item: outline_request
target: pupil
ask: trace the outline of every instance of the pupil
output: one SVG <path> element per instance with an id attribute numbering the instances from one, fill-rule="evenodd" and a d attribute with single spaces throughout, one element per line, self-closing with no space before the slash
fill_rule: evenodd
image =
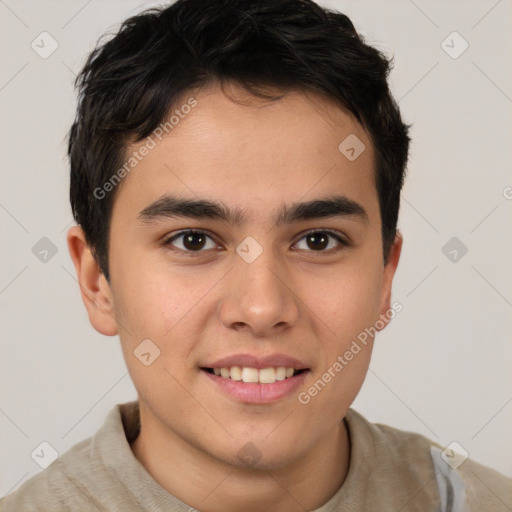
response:
<path id="1" fill-rule="evenodd" d="M 204 244 L 204 236 L 198 233 L 191 233 L 184 237 L 184 246 L 188 249 L 196 249 L 201 248 Z M 197 242 L 198 238 L 200 240 Z"/>
<path id="2" fill-rule="evenodd" d="M 310 248 L 317 249 L 324 249 L 328 244 L 328 237 L 324 235 L 326 234 L 317 233 L 313 233 L 313 234 L 308 235 L 308 243 L 310 246 Z M 313 242 L 310 245 L 309 242 Z M 315 246 L 316 243 L 316 248 Z"/>

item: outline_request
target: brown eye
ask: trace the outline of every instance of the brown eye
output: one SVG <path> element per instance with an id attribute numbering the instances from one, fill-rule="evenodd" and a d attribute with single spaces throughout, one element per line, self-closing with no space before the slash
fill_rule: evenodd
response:
<path id="1" fill-rule="evenodd" d="M 183 236 L 183 246 L 189 250 L 196 250 L 201 249 L 204 247 L 206 240 L 206 236 L 200 233 L 191 233 Z"/>
<path id="2" fill-rule="evenodd" d="M 317 250 L 321 250 L 325 249 L 328 245 L 329 241 L 329 236 L 324 233 L 314 233 L 306 236 L 308 246 L 312 249 Z"/>
<path id="3" fill-rule="evenodd" d="M 167 239 L 164 243 L 164 245 L 171 245 L 178 250 L 185 252 L 203 252 L 204 249 L 212 249 L 217 248 L 217 244 L 213 241 L 209 235 L 201 231 L 186 230 L 178 233 Z M 210 239 L 210 246 L 206 245 Z"/>
<path id="4" fill-rule="evenodd" d="M 302 240 L 306 240 L 305 247 L 298 247 L 298 249 L 316 252 L 335 252 L 348 244 L 344 239 L 335 232 L 323 230 L 307 232 L 299 242 L 299 245 Z"/>

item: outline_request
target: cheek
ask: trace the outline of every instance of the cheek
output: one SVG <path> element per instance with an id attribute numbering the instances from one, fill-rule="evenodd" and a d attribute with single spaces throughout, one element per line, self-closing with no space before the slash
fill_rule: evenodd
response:
<path id="1" fill-rule="evenodd" d="M 316 315 L 323 320 L 322 334 L 317 335 L 320 341 L 317 352 L 321 356 L 313 378 L 307 383 L 300 398 L 299 403 L 307 405 L 321 423 L 334 424 L 339 420 L 340 412 L 348 409 L 357 395 L 366 377 L 373 348 L 373 335 L 372 328 L 376 319 L 379 303 L 379 295 L 376 290 L 378 283 L 378 275 L 367 274 L 364 279 L 359 276 L 345 276 L 326 281 L 322 290 L 316 289 L 315 295 L 310 295 L 312 304 L 317 303 Z"/>
<path id="2" fill-rule="evenodd" d="M 116 315 L 119 322 L 124 324 L 130 338 L 134 341 L 139 337 L 161 339 L 167 330 L 171 328 L 174 322 L 174 318 L 179 314 L 178 307 L 180 302 L 177 289 L 172 296 L 163 281 L 154 280 L 156 276 L 152 276 L 148 279 L 142 279 L 132 278 L 131 282 L 126 279 L 123 280 L 123 284 L 117 288 L 114 296 Z"/>
<path id="3" fill-rule="evenodd" d="M 190 291 L 186 293 L 173 279 L 173 287 L 168 276 L 160 279 L 154 273 L 145 277 L 141 274 L 131 282 L 124 281 L 122 286 L 118 288 L 116 299 L 116 311 L 118 322 L 127 328 L 120 331 L 121 345 L 125 361 L 132 380 L 139 394 L 149 400 L 165 401 L 164 397 L 179 393 L 179 387 L 176 383 L 175 379 L 181 382 L 188 355 L 193 346 L 194 338 L 183 331 L 187 324 L 187 320 L 194 310 L 192 302 L 195 294 Z"/>
<path id="4" fill-rule="evenodd" d="M 341 348 L 351 339 L 355 337 L 363 330 L 373 324 L 378 316 L 380 297 L 382 274 L 376 270 L 376 265 L 370 266 L 359 264 L 353 264 L 327 273 L 320 277 L 318 276 L 311 278 L 305 286 L 306 294 L 305 305 L 311 309 L 317 318 L 321 319 L 326 330 L 332 335 L 328 338 L 337 340 L 337 348 Z"/>
<path id="5" fill-rule="evenodd" d="M 209 305 L 208 295 L 219 276 L 201 274 L 184 269 L 174 273 L 170 268 L 160 269 L 158 263 L 152 265 L 147 260 L 144 267 L 138 267 L 137 272 L 118 272 L 117 278 L 119 286 L 115 287 L 114 298 L 117 322 L 125 328 L 120 329 L 123 350 L 127 365 L 140 375 L 141 364 L 134 356 L 140 351 L 138 347 L 145 340 L 149 339 L 157 348 L 152 349 L 160 355 L 151 366 L 162 371 L 165 367 L 174 373 L 181 373 L 195 364 L 195 360 L 189 356 L 201 334 L 204 324 L 208 317 L 208 312 L 204 309 Z"/>
<path id="6" fill-rule="evenodd" d="M 119 261 L 116 267 L 116 273 L 112 277 L 116 315 L 119 321 L 126 323 L 130 338 L 146 338 L 164 339 L 174 327 L 198 301 L 204 292 L 205 280 L 194 280 L 193 276 L 185 270 L 177 271 L 165 265 L 161 258 L 154 258 L 149 254 L 144 257 L 137 258 L 133 254 L 131 260 L 128 257 Z"/>

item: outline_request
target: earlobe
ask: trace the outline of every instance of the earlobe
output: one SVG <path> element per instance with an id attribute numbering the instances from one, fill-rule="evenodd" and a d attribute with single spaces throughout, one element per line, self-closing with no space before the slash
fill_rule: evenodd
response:
<path id="1" fill-rule="evenodd" d="M 390 249 L 386 264 L 383 271 L 383 277 L 381 293 L 381 298 L 379 310 L 379 318 L 384 323 L 384 327 L 376 330 L 381 330 L 390 322 L 390 311 L 392 310 L 391 301 L 392 282 L 399 262 L 403 241 L 402 235 L 397 230 L 394 241 Z"/>
<path id="2" fill-rule="evenodd" d="M 108 336 L 112 336 L 118 334 L 117 324 L 115 320 L 113 299 L 110 286 L 100 269 L 86 240 L 84 232 L 80 226 L 74 226 L 67 232 L 67 240 L 69 252 L 75 267 L 83 301 L 88 313 L 89 319 L 93 327 L 100 333 Z"/>

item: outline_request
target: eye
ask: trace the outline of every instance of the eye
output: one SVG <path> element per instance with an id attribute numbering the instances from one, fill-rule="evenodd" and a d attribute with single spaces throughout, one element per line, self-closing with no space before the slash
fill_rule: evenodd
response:
<path id="1" fill-rule="evenodd" d="M 331 253 L 335 252 L 350 244 L 336 232 L 328 230 L 311 230 L 304 235 L 296 246 L 303 240 L 305 240 L 306 250 L 310 249 L 314 252 L 324 252 Z M 303 251 L 304 247 L 299 248 Z"/>
<path id="2" fill-rule="evenodd" d="M 179 232 L 171 236 L 164 240 L 163 245 L 177 251 L 189 256 L 193 256 L 197 253 L 205 252 L 206 250 L 219 249 L 218 245 L 206 232 L 192 229 L 188 229 Z M 294 247 L 311 252 L 316 252 L 333 253 L 338 251 L 349 244 L 344 238 L 334 231 L 317 229 L 307 232 Z M 298 247 L 303 239 L 307 247 Z"/>
<path id="3" fill-rule="evenodd" d="M 163 243 L 166 246 L 172 246 L 178 250 L 185 253 L 204 252 L 204 250 L 219 248 L 218 246 L 208 234 L 203 231 L 198 231 L 190 229 L 179 232 L 166 239 Z M 210 240 L 210 244 L 208 247 L 208 240 Z M 174 242 L 180 240 L 178 244 Z"/>

